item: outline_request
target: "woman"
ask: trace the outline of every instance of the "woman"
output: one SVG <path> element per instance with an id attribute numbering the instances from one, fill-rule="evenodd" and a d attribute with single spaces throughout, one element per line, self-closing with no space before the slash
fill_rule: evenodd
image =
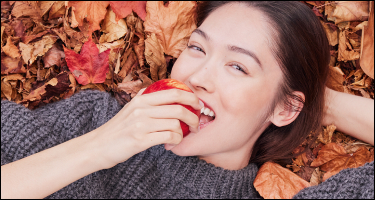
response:
<path id="1" fill-rule="evenodd" d="M 324 124 L 335 123 L 338 128 L 373 145 L 373 109 L 372 100 L 327 90 L 328 103 L 324 103 L 324 98 L 329 58 L 328 41 L 319 22 L 309 8 L 298 2 L 221 2 L 215 3 L 205 2 L 199 6 L 198 27 L 192 34 L 187 46 L 174 65 L 171 77 L 186 83 L 195 93 L 176 90 L 168 90 L 142 95 L 142 89 L 136 97 L 122 108 L 108 94 L 97 91 L 83 91 L 68 99 L 47 105 L 34 111 L 30 111 L 12 102 L 2 101 L 1 117 L 2 149 L 1 189 L 2 197 L 33 198 L 155 198 L 261 198 L 252 185 L 259 165 L 267 161 L 281 161 L 287 158 L 291 151 L 300 144 L 310 132 L 319 128 L 324 115 Z M 346 195 L 345 191 L 327 190 L 331 184 L 340 184 L 335 175 L 317 188 L 311 187 L 300 192 L 297 197 L 312 197 Z M 349 198 L 373 196 L 373 187 L 357 183 L 358 192 L 350 194 Z M 184 107 L 170 103 L 190 105 L 197 110 L 208 109 L 215 117 L 203 116 L 199 119 Z M 358 109 L 365 110 L 365 116 L 351 113 L 344 105 L 352 101 L 360 102 Z M 191 133 L 183 139 L 179 119 L 190 125 Z M 363 176 L 374 168 L 370 165 L 347 172 L 357 174 L 360 169 Z M 361 129 L 349 127 L 345 120 L 355 120 L 359 118 L 363 122 L 350 124 Z M 323 116 L 324 104 L 327 108 Z"/>

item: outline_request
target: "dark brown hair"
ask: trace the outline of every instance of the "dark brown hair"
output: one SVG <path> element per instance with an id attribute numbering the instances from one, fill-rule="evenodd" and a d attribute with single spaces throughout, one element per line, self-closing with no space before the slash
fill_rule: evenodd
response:
<path id="1" fill-rule="evenodd" d="M 239 2 L 262 12 L 268 21 L 271 32 L 271 37 L 272 44 L 270 47 L 283 73 L 283 80 L 271 106 L 268 116 L 271 116 L 277 105 L 281 103 L 291 108 L 300 112 L 297 118 L 290 124 L 282 127 L 278 127 L 273 124 L 267 127 L 255 143 L 250 160 L 250 162 L 260 165 L 268 161 L 272 161 L 283 165 L 294 156 L 291 152 L 305 140 L 311 132 L 313 136 L 320 129 L 323 116 L 325 85 L 328 73 L 328 66 L 330 58 L 329 47 L 329 43 L 325 32 L 319 20 L 309 7 L 300 2 L 268 1 L 241 1 Z M 198 4 L 197 26 L 199 27 L 203 22 L 213 11 L 222 6 L 229 3 L 234 3 L 234 1 L 221 1 L 219 2 L 209 1 Z M 303 103 L 303 108 L 297 108 L 290 102 L 291 98 Z M 305 101 L 292 93 L 295 91 L 301 91 L 305 96 Z"/>

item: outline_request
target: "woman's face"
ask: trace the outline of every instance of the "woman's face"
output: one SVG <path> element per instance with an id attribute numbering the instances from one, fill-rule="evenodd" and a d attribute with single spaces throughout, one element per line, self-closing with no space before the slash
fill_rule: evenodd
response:
<path id="1" fill-rule="evenodd" d="M 233 3 L 220 7 L 209 15 L 200 27 L 193 32 L 188 43 L 189 47 L 184 50 L 176 61 L 172 70 L 171 78 L 179 80 L 188 85 L 198 97 L 210 107 L 215 114 L 215 119 L 205 127 L 201 126 L 200 132 L 190 134 L 183 139 L 181 143 L 175 146 L 166 144 L 167 149 L 180 156 L 197 156 L 217 166 L 225 167 L 229 163 L 241 165 L 249 161 L 253 144 L 262 132 L 270 123 L 267 119 L 266 114 L 275 96 L 278 85 L 282 79 L 282 73 L 270 49 L 270 31 L 263 15 L 260 11 L 250 8 L 243 4 Z M 237 168 L 229 166 L 225 168 Z"/>

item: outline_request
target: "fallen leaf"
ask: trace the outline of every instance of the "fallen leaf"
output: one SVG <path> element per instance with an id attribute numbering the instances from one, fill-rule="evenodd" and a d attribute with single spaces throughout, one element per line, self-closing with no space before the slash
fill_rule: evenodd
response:
<path id="1" fill-rule="evenodd" d="M 50 20 L 56 18 L 63 17 L 65 13 L 65 1 L 55 1 L 55 2 L 52 6 L 49 12 L 49 16 L 48 20 Z"/>
<path id="2" fill-rule="evenodd" d="M 127 57 L 123 57 L 122 67 L 118 75 L 123 78 L 127 76 L 131 71 L 138 63 L 136 59 L 136 57 L 133 51 L 130 51 L 133 49 L 128 49 L 129 53 Z M 123 55 L 126 56 L 126 54 Z"/>
<path id="3" fill-rule="evenodd" d="M 318 166 L 313 172 L 310 179 L 310 182 L 309 182 L 311 186 L 314 186 L 320 184 L 322 181 L 321 176 L 322 172 L 318 169 L 320 168 Z"/>
<path id="4" fill-rule="evenodd" d="M 19 58 L 13 58 L 6 56 L 1 55 L 1 74 L 19 73 L 26 73 L 26 70 L 21 59 Z"/>
<path id="5" fill-rule="evenodd" d="M 110 49 L 107 50 L 99 54 L 99 50 L 94 42 L 93 43 L 91 37 L 83 46 L 81 50 L 80 54 L 75 53 L 75 52 L 64 47 L 65 57 L 69 69 L 74 75 L 79 84 L 85 85 L 89 83 L 102 83 L 105 81 L 106 75 L 109 69 L 108 58 L 109 52 L 110 54 Z"/>
<path id="6" fill-rule="evenodd" d="M 305 166 L 301 167 L 301 170 L 296 173 L 297 175 L 303 179 L 308 182 L 310 182 L 311 177 L 313 172 L 314 172 L 315 169 L 307 166 Z"/>
<path id="7" fill-rule="evenodd" d="M 344 76 L 346 75 L 342 72 L 342 71 L 339 65 L 335 66 L 329 66 L 329 73 L 328 78 L 326 84 L 326 86 L 332 89 L 337 91 L 342 92 L 344 91 L 344 87 L 343 84 L 345 80 Z"/>
<path id="8" fill-rule="evenodd" d="M 100 53 L 109 49 L 115 50 L 116 49 L 123 49 L 125 47 L 125 43 L 124 40 L 117 40 L 117 41 L 110 43 L 105 43 L 97 44 L 98 50 L 99 48 L 99 53 Z"/>
<path id="9" fill-rule="evenodd" d="M 126 82 L 124 83 L 119 83 L 118 86 L 119 89 L 126 92 L 126 93 L 131 95 L 132 99 L 142 88 L 143 84 L 141 80 L 139 78 L 138 80 Z"/>
<path id="10" fill-rule="evenodd" d="M 11 22 L 11 26 L 13 27 L 15 34 L 16 37 L 20 37 L 21 38 L 24 36 L 26 28 L 25 30 L 25 26 L 24 26 L 22 21 L 20 20 L 13 20 L 15 21 Z"/>
<path id="11" fill-rule="evenodd" d="M 330 143 L 326 145 L 319 151 L 318 156 L 311 164 L 312 167 L 320 167 L 321 170 L 326 171 L 323 177 L 323 181 L 336 174 L 340 171 L 347 168 L 356 168 L 363 165 L 367 162 L 370 162 L 371 155 L 369 151 L 363 146 L 358 149 L 353 155 L 349 154 L 345 151 L 344 147 L 335 143 Z"/>
<path id="12" fill-rule="evenodd" d="M 151 33 L 151 36 L 146 39 L 145 42 L 145 56 L 146 60 L 150 66 L 151 77 L 153 81 L 159 81 L 157 80 L 165 79 L 166 77 L 167 68 L 165 58 L 163 52 L 162 47 L 159 43 L 159 41 L 154 33 Z"/>
<path id="13" fill-rule="evenodd" d="M 132 14 L 131 14 L 126 17 L 126 22 L 130 28 L 131 30 L 130 37 L 133 38 L 133 42 L 134 41 L 132 45 L 138 59 L 138 60 L 140 67 L 140 68 L 144 68 L 144 64 L 145 54 L 144 56 L 145 50 L 145 39 L 143 27 L 143 21 L 137 17 L 136 17 Z M 132 36 L 133 34 L 134 36 L 134 37 Z"/>
<path id="14" fill-rule="evenodd" d="M 63 51 L 58 48 L 57 47 L 56 43 L 51 47 L 53 48 L 49 49 L 43 58 L 44 66 L 46 68 L 48 68 L 54 65 L 57 65 L 59 68 L 61 65 L 61 59 L 65 58 L 65 54 L 64 51 Z"/>
<path id="15" fill-rule="evenodd" d="M 126 17 L 133 11 L 144 21 L 145 21 L 146 15 L 146 2 L 148 1 L 110 1 L 110 4 L 112 9 L 116 15 L 116 19 L 114 20 L 118 21 L 118 20 Z"/>
<path id="16" fill-rule="evenodd" d="M 38 6 L 40 9 L 41 10 L 40 15 L 41 17 L 47 13 L 51 8 L 52 6 L 55 2 L 56 1 L 38 1 Z"/>
<path id="17" fill-rule="evenodd" d="M 13 90 L 10 84 L 2 81 L 1 84 L 1 91 L 10 102 L 12 100 L 11 96 L 12 97 Z"/>
<path id="18" fill-rule="evenodd" d="M 22 57 L 25 63 L 27 63 L 30 65 L 35 61 L 38 56 L 42 56 L 43 55 L 51 48 L 58 38 L 57 36 L 51 35 L 44 35 L 42 39 L 38 41 L 33 43 L 25 44 L 21 42 L 19 44 L 21 52 Z"/>
<path id="19" fill-rule="evenodd" d="M 335 130 L 336 130 L 336 126 L 333 124 L 330 125 L 323 129 L 323 130 L 318 136 L 318 140 L 324 144 L 327 144 L 332 142 L 332 136 Z"/>
<path id="20" fill-rule="evenodd" d="M 359 59 L 360 53 L 357 51 L 351 50 L 352 48 L 347 37 L 348 31 L 349 30 L 343 30 L 339 32 L 339 37 L 338 56 L 338 61 L 342 61 L 355 60 Z"/>
<path id="21" fill-rule="evenodd" d="M 108 10 L 104 19 L 101 31 L 105 32 L 107 34 L 104 34 L 101 36 L 99 41 L 100 43 L 111 42 L 120 38 L 124 36 L 127 32 L 128 31 L 127 26 L 124 19 L 121 19 L 116 22 L 115 18 L 117 17 L 110 7 L 109 12 Z"/>
<path id="22" fill-rule="evenodd" d="M 17 18 L 24 16 L 28 16 L 32 18 L 37 21 L 40 21 L 41 19 L 41 10 L 37 3 L 37 1 L 15 1 L 14 7 L 13 7 L 12 11 L 12 15 L 16 17 Z"/>
<path id="23" fill-rule="evenodd" d="M 371 8 L 368 24 L 368 26 L 364 26 L 362 32 L 361 52 L 360 59 L 360 65 L 363 70 L 367 75 L 373 79 L 374 79 L 374 2 L 370 0 L 370 10 Z"/>
<path id="24" fill-rule="evenodd" d="M 148 1 L 146 7 L 147 15 L 144 24 L 145 29 L 143 30 L 147 33 L 154 33 L 158 39 L 162 47 L 165 54 L 178 58 L 180 54 L 186 47 L 190 36 L 192 31 L 196 29 L 196 5 L 197 5 L 195 1 L 170 1 L 166 7 L 162 1 Z M 146 47 L 147 49 L 147 42 Z"/>
<path id="25" fill-rule="evenodd" d="M 335 143 L 330 143 L 325 145 L 324 145 L 319 152 L 317 158 L 312 162 L 310 166 L 313 167 L 318 167 L 332 160 L 341 155 L 346 155 L 346 151 L 345 150 L 342 146 Z"/>
<path id="26" fill-rule="evenodd" d="M 348 154 L 339 156 L 333 160 L 321 166 L 320 168 L 326 172 L 323 177 L 323 181 L 327 180 L 327 179 L 336 174 L 340 172 L 341 170 L 349 168 L 356 168 L 362 166 L 367 162 L 371 162 L 370 157 L 371 159 L 371 153 L 365 147 L 361 147 L 352 155 Z"/>
<path id="27" fill-rule="evenodd" d="M 298 176 L 289 170 L 275 163 L 267 162 L 261 166 L 253 183 L 255 188 L 263 198 L 282 199 L 290 199 L 301 190 L 311 185 L 308 182 Z"/>
<path id="28" fill-rule="evenodd" d="M 336 3 L 336 7 L 334 11 L 332 16 L 336 18 L 335 23 L 337 24 L 344 21 L 363 21 L 367 20 L 369 15 L 369 2 L 367 1 L 340 1 Z"/>
<path id="29" fill-rule="evenodd" d="M 324 22 L 321 19 L 320 21 L 324 28 L 327 35 L 328 40 L 330 45 L 333 46 L 334 46 L 338 44 L 338 33 L 337 29 L 334 30 Z"/>
<path id="30" fill-rule="evenodd" d="M 19 49 L 14 45 L 11 39 L 11 37 L 8 37 L 6 45 L 3 48 L 2 46 L 2 51 L 3 49 L 4 53 L 13 58 L 17 58 L 21 57 L 20 52 L 19 54 Z"/>
<path id="31" fill-rule="evenodd" d="M 69 1 L 67 5 L 73 7 L 73 10 L 74 14 L 79 26 L 83 26 L 83 20 L 86 18 L 90 25 L 89 30 L 90 28 L 90 32 L 92 31 L 99 30 L 100 28 L 99 23 L 100 25 L 101 20 L 103 20 L 107 11 L 106 9 L 109 4 L 109 2 L 105 1 Z"/>

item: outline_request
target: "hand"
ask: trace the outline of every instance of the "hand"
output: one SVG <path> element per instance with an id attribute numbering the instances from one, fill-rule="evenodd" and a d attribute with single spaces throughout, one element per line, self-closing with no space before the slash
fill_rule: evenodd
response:
<path id="1" fill-rule="evenodd" d="M 187 109 L 180 105 L 168 105 L 174 103 L 178 103 L 192 106 L 195 110 L 200 110 L 201 106 L 198 99 L 195 94 L 177 89 L 164 90 L 148 94 L 141 95 L 145 89 L 143 89 L 111 119 L 106 123 L 94 131 L 95 136 L 93 140 L 98 154 L 98 158 L 103 165 L 103 169 L 112 167 L 117 164 L 125 161 L 134 155 L 158 144 L 179 144 L 183 138 L 182 132 L 179 119 L 187 124 L 192 132 L 196 132 L 198 129 L 199 121 L 198 117 Z"/>

